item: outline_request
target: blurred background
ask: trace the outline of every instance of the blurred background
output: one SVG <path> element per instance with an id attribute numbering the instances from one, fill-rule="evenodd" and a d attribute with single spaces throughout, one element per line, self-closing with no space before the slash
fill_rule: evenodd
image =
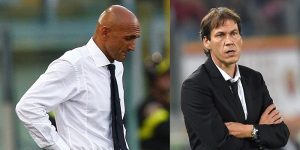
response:
<path id="1" fill-rule="evenodd" d="M 185 79 L 204 62 L 207 58 L 202 51 L 203 48 L 199 34 L 201 20 L 208 11 L 213 7 L 225 6 L 235 10 L 241 16 L 242 22 L 243 51 L 239 63 L 254 69 L 262 73 L 272 98 L 277 107 L 283 115 L 291 133 L 291 139 L 285 149 L 288 150 L 300 150 L 299 144 L 300 142 L 300 79 L 299 68 L 300 70 L 299 56 L 300 48 L 299 50 L 300 16 L 300 1 L 294 0 L 252 0 L 248 1 L 240 0 L 229 0 L 225 1 L 215 0 L 171 0 L 171 77 L 171 146 L 171 150 L 189 150 L 190 148 L 181 110 L 180 109 L 180 88 L 183 81 Z"/>
<path id="2" fill-rule="evenodd" d="M 46 69 L 49 63 L 61 56 L 66 51 L 86 44 L 93 34 L 99 16 L 103 10 L 113 4 L 120 4 L 126 7 L 136 14 L 140 21 L 142 29 L 142 35 L 137 42 L 136 51 L 130 54 L 124 64 L 125 69 L 124 76 L 124 81 L 126 113 L 127 140 L 131 149 L 136 150 L 144 149 L 145 150 L 159 150 L 159 147 L 165 146 L 169 147 L 169 90 L 170 78 L 169 74 L 170 58 L 170 30 L 170 0 L 89 0 L 0 0 L 0 95 L 0 150 L 37 150 L 39 149 L 21 123 L 17 118 L 14 109 L 16 104 L 22 96 L 27 90 Z"/>
<path id="3" fill-rule="evenodd" d="M 248 66 L 262 73 L 274 101 L 278 108 L 284 116 L 291 132 L 291 139 L 285 150 L 299 150 L 300 136 L 300 73 L 299 50 L 300 0 L 254 0 L 250 1 L 234 0 L 221 1 L 201 0 L 164 0 L 113 0 L 109 1 L 85 0 L 0 0 L 0 130 L 0 150 L 35 150 L 39 149 L 21 123 L 16 117 L 14 107 L 24 93 L 46 69 L 49 63 L 56 59 L 66 51 L 86 44 L 93 34 L 98 17 L 103 10 L 113 4 L 122 4 L 134 12 L 138 17 L 142 26 L 142 37 L 138 40 L 136 51 L 130 54 L 124 64 L 125 68 L 124 80 L 126 103 L 126 117 L 127 137 L 131 149 L 136 150 L 142 149 L 147 150 L 168 150 L 169 140 L 169 121 L 171 125 L 170 137 L 172 150 L 190 150 L 189 145 L 180 107 L 180 89 L 182 81 L 207 59 L 202 50 L 202 46 L 199 36 L 199 28 L 202 17 L 213 7 L 226 6 L 235 10 L 239 13 L 242 19 L 242 33 L 244 44 L 240 64 Z M 169 119 L 169 103 L 171 107 L 171 123 Z M 170 89 L 170 73 L 172 77 Z M 170 68 L 170 57 L 172 63 Z M 168 96 L 171 91 L 171 98 Z"/>

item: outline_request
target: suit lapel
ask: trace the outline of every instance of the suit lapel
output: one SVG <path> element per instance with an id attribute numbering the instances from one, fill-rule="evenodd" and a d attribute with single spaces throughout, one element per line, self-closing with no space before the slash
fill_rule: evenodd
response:
<path id="1" fill-rule="evenodd" d="M 253 120 L 254 117 L 251 115 L 253 115 L 252 110 L 254 108 L 254 104 L 252 100 L 251 102 L 251 91 L 249 87 L 249 83 L 248 85 L 247 82 L 248 84 L 247 79 L 246 73 L 245 75 L 242 69 L 240 69 L 241 76 L 241 80 L 243 88 L 245 99 L 246 104 L 247 108 L 247 113 L 248 113 L 246 122 L 250 122 L 248 121 L 252 122 L 250 121 Z"/>
<path id="2" fill-rule="evenodd" d="M 229 87 L 227 83 L 221 74 L 218 69 L 215 65 L 210 57 L 209 57 L 205 63 L 205 65 L 208 71 L 212 78 L 213 86 L 216 87 L 220 94 L 224 94 L 222 95 L 224 96 L 228 106 L 230 107 L 233 112 L 234 118 L 239 122 L 244 122 L 245 120 L 243 109 L 239 101 L 237 100 L 236 99 L 231 92 Z M 220 113 L 222 113 L 221 111 Z"/>

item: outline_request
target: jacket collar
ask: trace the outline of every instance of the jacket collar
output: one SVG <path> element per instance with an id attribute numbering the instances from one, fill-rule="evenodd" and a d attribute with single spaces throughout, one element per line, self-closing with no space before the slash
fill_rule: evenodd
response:
<path id="1" fill-rule="evenodd" d="M 205 67 L 211 77 L 212 81 L 212 82 L 215 86 L 214 85 L 215 89 L 212 89 L 216 92 L 224 95 L 225 102 L 229 104 L 229 105 L 232 109 L 231 110 L 234 117 L 235 115 L 235 120 L 232 120 L 230 121 L 245 122 L 245 119 L 243 110 L 241 105 L 239 101 L 235 100 L 235 99 L 231 92 L 227 82 L 226 81 L 220 72 L 217 67 L 214 63 L 211 57 L 210 56 L 204 64 Z"/>
<path id="2" fill-rule="evenodd" d="M 214 63 L 211 57 L 208 57 L 208 58 L 204 64 L 206 67 L 206 68 L 211 76 L 215 78 L 223 78 L 220 72 L 217 67 Z"/>

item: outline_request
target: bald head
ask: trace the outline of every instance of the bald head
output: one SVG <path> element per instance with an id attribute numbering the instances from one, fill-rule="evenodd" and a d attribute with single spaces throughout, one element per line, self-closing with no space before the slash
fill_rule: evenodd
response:
<path id="1" fill-rule="evenodd" d="M 95 43 L 111 62 L 115 60 L 120 61 L 124 60 L 128 52 L 135 50 L 135 41 L 140 35 L 140 26 L 139 22 L 137 18 L 131 11 L 124 7 L 119 5 L 112 5 L 103 12 L 99 17 L 95 33 L 94 34 L 93 39 Z"/>
<path id="2" fill-rule="evenodd" d="M 139 24 L 137 17 L 131 11 L 124 7 L 119 5 L 112 5 L 103 12 L 100 16 L 98 20 L 98 23 L 101 25 L 112 27 L 117 26 L 126 26 L 129 24 L 136 23 L 134 24 Z"/>

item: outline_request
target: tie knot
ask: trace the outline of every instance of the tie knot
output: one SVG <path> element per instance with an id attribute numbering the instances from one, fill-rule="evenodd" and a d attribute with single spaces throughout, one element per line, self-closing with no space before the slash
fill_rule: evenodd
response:
<path id="1" fill-rule="evenodd" d="M 238 80 L 234 82 L 233 82 L 229 80 L 227 80 L 227 82 L 230 86 L 234 86 L 237 85 L 238 81 Z"/>
<path id="2" fill-rule="evenodd" d="M 114 74 L 115 70 L 115 65 L 113 64 L 108 64 L 110 65 L 106 65 L 108 66 L 108 70 L 109 70 L 111 74 Z"/>
<path id="3" fill-rule="evenodd" d="M 238 92 L 238 86 L 237 85 L 238 81 L 232 82 L 229 80 L 227 80 L 228 86 L 229 84 L 230 89 L 233 94 L 237 94 Z"/>

